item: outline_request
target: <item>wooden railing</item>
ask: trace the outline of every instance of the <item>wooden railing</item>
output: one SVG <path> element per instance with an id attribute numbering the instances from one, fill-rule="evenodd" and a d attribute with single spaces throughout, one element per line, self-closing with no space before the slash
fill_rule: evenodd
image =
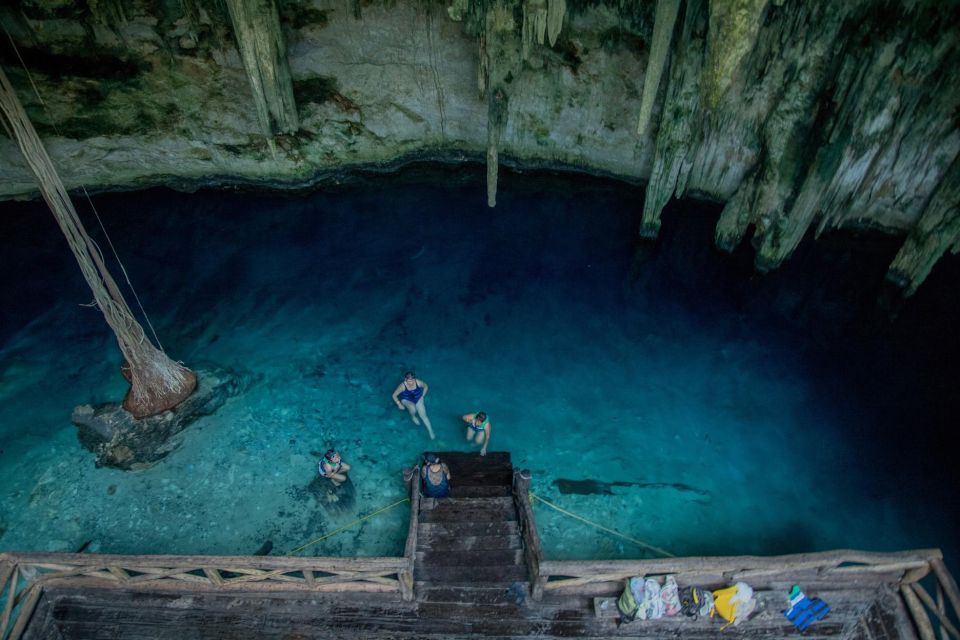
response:
<path id="1" fill-rule="evenodd" d="M 420 468 L 416 466 L 411 469 L 404 469 L 404 478 L 407 483 L 410 497 L 410 513 L 407 538 L 405 546 L 404 557 L 408 565 L 400 572 L 399 577 L 401 593 L 404 600 L 411 601 L 414 597 L 414 569 L 417 544 L 418 516 L 421 496 L 420 491 Z"/>
<path id="2" fill-rule="evenodd" d="M 561 594 L 618 593 L 628 577 L 673 574 L 680 586 L 691 585 L 713 588 L 743 581 L 755 588 L 788 591 L 791 585 L 798 583 L 811 590 L 823 589 L 868 588 L 885 584 L 897 587 L 921 640 L 960 639 L 960 631 L 955 621 L 960 620 L 960 591 L 954 578 L 945 566 L 939 548 L 888 553 L 845 550 L 777 556 L 740 556 L 671 558 L 631 561 L 539 561 L 539 575 L 531 579 L 546 591 Z M 934 593 L 932 597 L 921 582 L 924 578 L 932 582 Z M 934 625 L 939 626 L 939 637 L 934 630 Z"/>
<path id="3" fill-rule="evenodd" d="M 532 507 L 529 498 L 531 474 L 528 469 L 514 470 L 513 487 L 513 495 L 518 508 L 520 533 L 523 542 L 524 558 L 529 571 L 530 591 L 532 598 L 537 601 L 541 600 L 546 577 L 542 572 L 543 551 Z"/>
<path id="4" fill-rule="evenodd" d="M 133 556 L 57 553 L 0 553 L 0 598 L 4 604 L 0 625 L 0 639 L 13 621 L 9 639 L 18 638 L 23 631 L 44 588 L 54 583 L 78 587 L 147 588 L 153 590 L 227 591 L 384 592 L 400 592 L 407 599 L 412 598 L 412 581 L 407 585 L 404 577 L 413 565 L 408 557 L 349 557 L 191 556 Z"/>
<path id="5" fill-rule="evenodd" d="M 641 560 L 577 561 L 543 561 L 540 565 L 540 578 L 545 580 L 544 588 L 549 591 L 574 591 L 590 585 L 597 587 L 610 583 L 622 586 L 624 580 L 632 576 L 674 574 L 679 584 L 693 584 L 709 587 L 745 581 L 760 588 L 779 589 L 800 582 L 813 588 L 821 584 L 836 586 L 841 582 L 845 585 L 914 582 L 929 573 L 931 560 L 943 558 L 940 551 L 936 549 L 887 553 L 847 550 L 776 556 L 732 556 L 669 558 Z"/>

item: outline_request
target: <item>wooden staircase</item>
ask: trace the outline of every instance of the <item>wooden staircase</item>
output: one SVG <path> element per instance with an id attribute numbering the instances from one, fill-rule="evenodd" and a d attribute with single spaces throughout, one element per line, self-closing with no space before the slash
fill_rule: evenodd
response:
<path id="1" fill-rule="evenodd" d="M 444 453 L 441 460 L 449 466 L 451 477 L 451 496 L 443 499 L 422 498 L 418 516 L 416 552 L 414 570 L 416 595 L 421 615 L 458 617 L 470 613 L 460 609 L 485 605 L 515 608 L 524 603 L 528 593 L 527 570 L 522 553 L 517 513 L 512 494 L 513 470 L 509 453 L 503 452 L 482 457 L 475 453 Z"/>

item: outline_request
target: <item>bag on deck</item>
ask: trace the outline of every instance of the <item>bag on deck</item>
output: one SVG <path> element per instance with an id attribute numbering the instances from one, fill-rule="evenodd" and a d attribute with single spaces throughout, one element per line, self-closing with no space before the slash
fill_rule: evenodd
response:
<path id="1" fill-rule="evenodd" d="M 667 575 L 665 579 L 663 587 L 661 589 L 661 599 L 663 603 L 663 612 L 665 616 L 670 617 L 675 616 L 681 612 L 681 606 L 679 596 L 679 589 L 674 575 Z"/>
<path id="2" fill-rule="evenodd" d="M 696 618 L 709 615 L 713 607 L 714 603 L 713 595 L 710 591 L 702 589 L 701 587 L 692 586 L 686 587 L 680 591 L 681 613 L 688 617 Z"/>
<path id="3" fill-rule="evenodd" d="M 624 622 L 629 622 L 635 619 L 639 609 L 639 605 L 638 600 L 643 600 L 643 578 L 633 577 L 627 581 L 623 592 L 617 602 L 618 609 Z M 639 598 L 638 598 L 634 591 L 639 591 Z"/>
<path id="4" fill-rule="evenodd" d="M 710 615 L 718 614 L 728 622 L 724 628 L 730 624 L 738 625 L 752 613 L 756 605 L 756 601 L 751 587 L 745 583 L 739 582 L 733 586 L 718 590 L 713 592 L 714 605 Z"/>

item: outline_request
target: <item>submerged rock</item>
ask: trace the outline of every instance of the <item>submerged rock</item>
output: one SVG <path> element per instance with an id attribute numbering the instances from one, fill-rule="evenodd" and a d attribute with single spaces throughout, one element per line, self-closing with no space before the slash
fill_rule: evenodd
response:
<path id="1" fill-rule="evenodd" d="M 341 515 L 351 511 L 356 499 L 355 487 L 349 476 L 343 484 L 336 486 L 329 480 L 317 475 L 310 484 L 308 488 L 320 505 L 331 515 Z"/>
<path id="2" fill-rule="evenodd" d="M 74 408 L 71 420 L 78 428 L 78 438 L 82 446 L 96 454 L 96 465 L 131 470 L 145 468 L 157 462 L 179 446 L 172 438 L 199 418 L 213 413 L 223 405 L 227 399 L 241 392 L 241 376 L 223 369 L 197 369 L 198 383 L 195 393 L 174 409 L 142 419 L 136 419 L 118 403 L 107 403 L 94 406 L 87 404 Z"/>

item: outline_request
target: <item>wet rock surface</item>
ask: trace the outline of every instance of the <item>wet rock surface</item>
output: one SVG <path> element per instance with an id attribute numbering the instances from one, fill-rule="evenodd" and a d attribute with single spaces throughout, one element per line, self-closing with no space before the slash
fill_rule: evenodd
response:
<path id="1" fill-rule="evenodd" d="M 87 404 L 76 407 L 70 419 L 78 428 L 78 438 L 81 444 L 96 455 L 96 465 L 128 470 L 137 470 L 151 466 L 181 445 L 176 436 L 199 418 L 212 414 L 229 399 L 242 391 L 244 378 L 239 374 L 225 369 L 204 368 L 196 370 L 198 383 L 195 393 L 174 409 L 151 417 L 136 419 L 118 403 L 107 403 L 94 406 Z"/>

